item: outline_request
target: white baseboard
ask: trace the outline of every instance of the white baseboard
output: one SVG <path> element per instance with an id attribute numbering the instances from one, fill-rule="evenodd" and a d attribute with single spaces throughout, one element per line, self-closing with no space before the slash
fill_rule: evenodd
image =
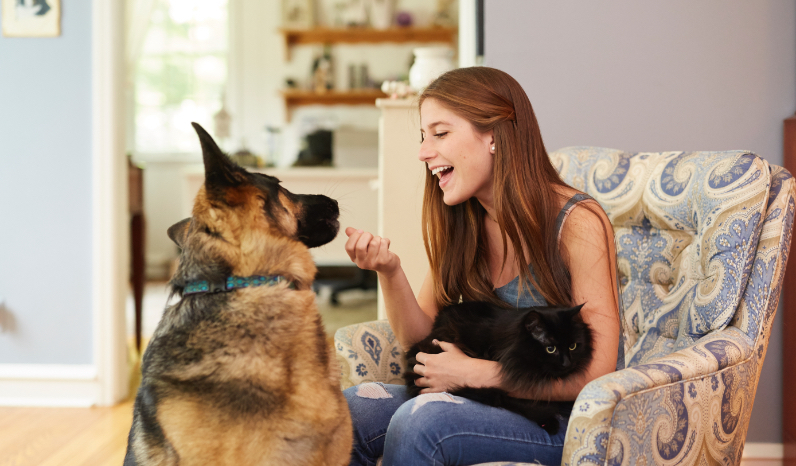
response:
<path id="1" fill-rule="evenodd" d="M 745 445 L 741 463 L 744 466 L 782 466 L 784 452 L 782 443 L 756 443 L 752 442 Z"/>
<path id="2" fill-rule="evenodd" d="M 97 368 L 93 365 L 58 365 L 36 364 L 0 364 L 0 406 L 59 407 L 87 407 L 99 404 L 101 389 L 97 373 Z"/>

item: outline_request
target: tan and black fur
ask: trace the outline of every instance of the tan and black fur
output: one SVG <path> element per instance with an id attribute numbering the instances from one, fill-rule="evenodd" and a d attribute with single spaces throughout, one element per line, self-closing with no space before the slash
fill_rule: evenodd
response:
<path id="1" fill-rule="evenodd" d="M 231 162 L 199 125 L 194 124 L 202 145 L 206 182 L 197 195 L 192 216 L 169 228 L 169 235 L 181 248 L 180 264 L 170 284 L 181 300 L 167 308 L 143 357 L 141 385 L 136 398 L 125 466 L 140 465 L 348 465 L 352 443 L 352 428 L 348 408 L 339 386 L 339 371 L 333 364 L 311 286 L 316 269 L 308 248 L 328 243 L 337 235 L 339 209 L 335 200 L 319 195 L 296 195 L 282 188 L 276 178 L 246 171 Z M 182 295 L 187 282 L 198 280 L 220 282 L 228 276 L 282 275 L 295 284 L 294 290 L 285 283 L 204 294 Z"/>

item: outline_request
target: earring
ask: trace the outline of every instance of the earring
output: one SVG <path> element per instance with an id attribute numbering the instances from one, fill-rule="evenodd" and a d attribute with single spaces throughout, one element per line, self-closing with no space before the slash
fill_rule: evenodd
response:
<path id="1" fill-rule="evenodd" d="M 495 145 L 492 145 L 491 147 L 491 151 L 493 151 L 494 153 L 495 149 Z"/>

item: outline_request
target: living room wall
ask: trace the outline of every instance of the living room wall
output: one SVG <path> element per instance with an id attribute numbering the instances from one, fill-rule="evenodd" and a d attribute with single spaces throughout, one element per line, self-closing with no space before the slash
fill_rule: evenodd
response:
<path id="1" fill-rule="evenodd" d="M 92 359 L 92 196 L 92 141 L 91 126 L 92 46 L 91 42 L 92 20 L 91 2 L 66 2 L 62 11 L 61 36 L 56 38 L 18 38 L 0 37 L 0 364 L 92 364 Z"/>
<path id="2" fill-rule="evenodd" d="M 774 164 L 782 164 L 782 121 L 796 111 L 796 3 L 782 0 L 728 0 L 645 2 L 630 0 L 595 2 L 528 0 L 506 0 L 499 2 L 485 2 L 485 64 L 508 72 L 520 82 L 532 101 L 548 151 L 572 145 L 590 145 L 637 151 L 749 149 Z M 777 316 L 757 392 L 747 441 L 781 443 L 782 361 L 781 311 Z"/>

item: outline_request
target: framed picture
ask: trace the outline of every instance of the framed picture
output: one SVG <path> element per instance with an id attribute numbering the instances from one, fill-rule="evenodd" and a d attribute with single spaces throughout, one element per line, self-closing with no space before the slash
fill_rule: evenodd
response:
<path id="1" fill-rule="evenodd" d="M 60 35 L 60 0 L 0 0 L 2 4 L 2 30 L 3 36 L 10 37 L 55 37 Z"/>
<path id="2" fill-rule="evenodd" d="M 282 27 L 286 29 L 307 29 L 311 28 L 315 25 L 314 14 L 314 0 L 282 0 Z"/>

